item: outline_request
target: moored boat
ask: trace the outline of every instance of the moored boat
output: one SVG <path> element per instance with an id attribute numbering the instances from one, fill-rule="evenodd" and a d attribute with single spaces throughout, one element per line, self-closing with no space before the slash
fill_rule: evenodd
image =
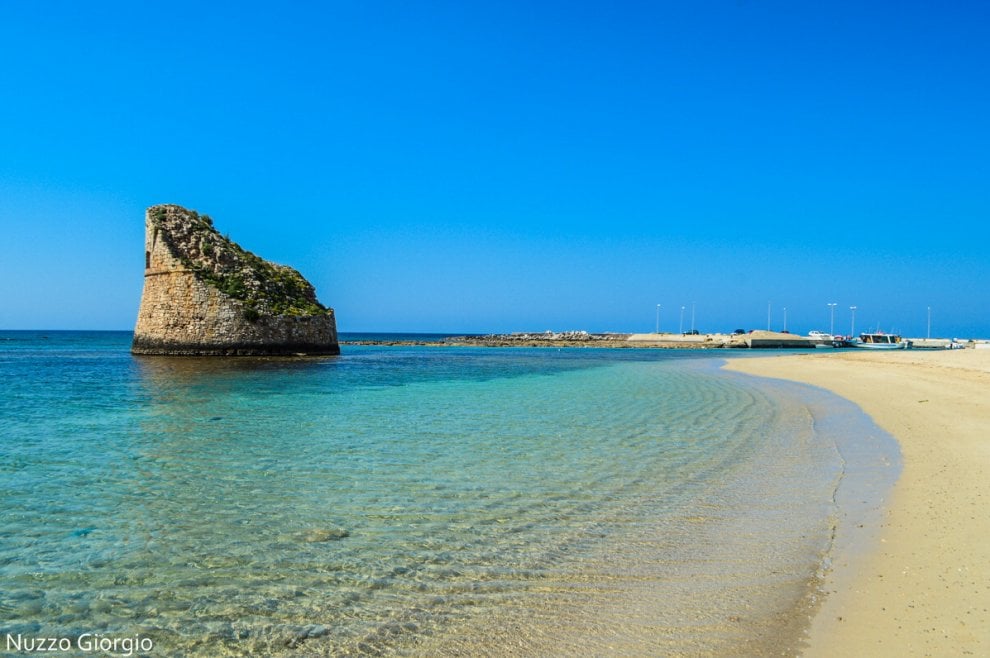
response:
<path id="1" fill-rule="evenodd" d="M 862 333 L 858 339 L 851 341 L 851 346 L 857 348 L 881 350 L 902 349 L 908 349 L 911 345 L 911 341 L 905 340 L 899 335 L 895 334 L 887 334 L 880 332 L 875 333 Z"/>
<path id="2" fill-rule="evenodd" d="M 816 348 L 828 348 L 835 347 L 835 337 L 828 333 L 816 330 L 811 330 L 808 335 L 810 341 L 813 342 Z"/>

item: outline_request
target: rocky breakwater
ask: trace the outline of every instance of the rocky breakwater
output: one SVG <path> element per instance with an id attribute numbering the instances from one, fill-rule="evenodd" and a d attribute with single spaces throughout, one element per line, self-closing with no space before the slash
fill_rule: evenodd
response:
<path id="1" fill-rule="evenodd" d="M 145 282 L 132 345 L 134 354 L 175 355 L 325 355 L 340 354 L 334 312 L 317 301 L 314 287 L 294 269 L 266 261 L 221 235 L 209 217 L 176 205 L 158 205 L 147 209 L 145 223 Z"/>
<path id="2" fill-rule="evenodd" d="M 493 334 L 478 336 L 457 336 L 446 339 L 443 344 L 454 345 L 497 347 L 623 347 L 628 335 L 611 333 L 601 334 L 589 333 L 585 331 L 569 331 L 561 332 L 547 331 L 540 333 L 527 333 Z"/>

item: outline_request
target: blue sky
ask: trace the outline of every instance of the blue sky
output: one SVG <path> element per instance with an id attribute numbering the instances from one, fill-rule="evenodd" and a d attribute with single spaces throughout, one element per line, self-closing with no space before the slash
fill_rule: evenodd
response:
<path id="1" fill-rule="evenodd" d="M 157 203 L 177 203 L 212 215 L 220 230 L 263 257 L 294 266 L 316 285 L 320 300 L 336 309 L 340 331 L 652 330 L 661 303 L 661 329 L 678 330 L 681 305 L 703 331 L 766 327 L 769 302 L 773 327 L 801 331 L 829 328 L 828 302 L 837 302 L 836 331 L 849 331 L 851 305 L 857 305 L 856 325 L 924 336 L 930 306 L 934 335 L 990 337 L 990 5 L 982 2 L 497 2 L 202 3 L 0 2 L 0 328 L 132 328 L 142 288 L 144 208 Z"/>

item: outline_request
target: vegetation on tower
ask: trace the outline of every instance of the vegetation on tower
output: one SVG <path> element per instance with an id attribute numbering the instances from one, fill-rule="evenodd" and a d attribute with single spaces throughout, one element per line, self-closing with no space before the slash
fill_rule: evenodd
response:
<path id="1" fill-rule="evenodd" d="M 168 204 L 151 207 L 150 215 L 154 228 L 177 258 L 201 279 L 230 297 L 243 303 L 246 320 L 253 321 L 264 315 L 309 316 L 326 314 L 329 310 L 317 301 L 314 287 L 295 269 L 267 261 L 250 252 L 217 231 L 210 217 L 175 205 Z"/>

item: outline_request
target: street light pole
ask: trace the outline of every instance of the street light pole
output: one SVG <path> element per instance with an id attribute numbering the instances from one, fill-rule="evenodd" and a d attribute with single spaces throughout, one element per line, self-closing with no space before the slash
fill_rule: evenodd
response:
<path id="1" fill-rule="evenodd" d="M 826 305 L 830 307 L 830 336 L 834 336 L 834 310 L 838 303 L 829 303 Z"/>
<path id="2" fill-rule="evenodd" d="M 695 330 L 695 302 L 692 302 L 691 328 L 692 332 Z"/>
<path id="3" fill-rule="evenodd" d="M 855 312 L 857 308 L 856 306 L 850 306 L 851 314 L 851 329 L 850 336 L 852 339 L 855 335 L 855 329 L 854 331 L 855 323 Z"/>
<path id="4" fill-rule="evenodd" d="M 931 307 L 929 306 L 927 310 L 928 312 L 927 334 L 927 338 L 930 339 L 931 337 Z"/>
<path id="5" fill-rule="evenodd" d="M 661 305 L 657 303 L 656 308 L 656 329 L 655 333 L 659 334 L 659 329 L 660 313 Z"/>
<path id="6" fill-rule="evenodd" d="M 771 302 L 768 301 L 768 322 L 767 331 L 771 331 Z"/>
<path id="7" fill-rule="evenodd" d="M 680 311 L 681 311 L 680 316 L 680 318 L 679 333 L 683 334 L 683 322 L 684 316 L 685 306 L 682 305 Z"/>
<path id="8" fill-rule="evenodd" d="M 787 308 L 783 306 L 783 332 L 787 334 Z"/>

